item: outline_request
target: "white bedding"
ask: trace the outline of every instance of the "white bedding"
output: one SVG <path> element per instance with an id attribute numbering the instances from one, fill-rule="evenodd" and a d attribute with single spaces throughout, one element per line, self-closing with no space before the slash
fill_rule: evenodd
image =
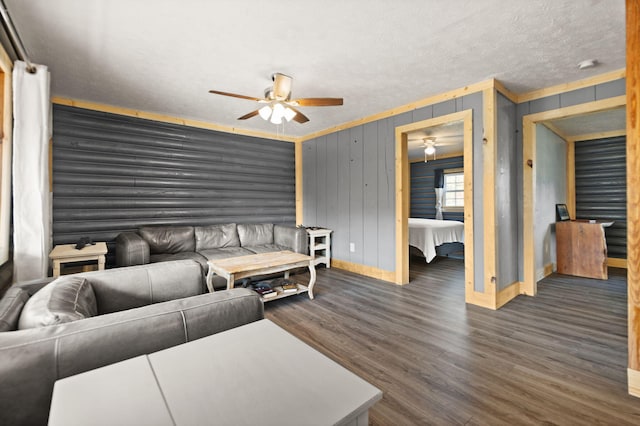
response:
<path id="1" fill-rule="evenodd" d="M 436 255 L 436 246 L 446 243 L 457 242 L 464 243 L 464 223 L 459 221 L 426 219 L 418 218 L 409 218 L 409 245 L 413 246 L 421 250 L 425 257 L 427 262 L 431 262 Z"/>

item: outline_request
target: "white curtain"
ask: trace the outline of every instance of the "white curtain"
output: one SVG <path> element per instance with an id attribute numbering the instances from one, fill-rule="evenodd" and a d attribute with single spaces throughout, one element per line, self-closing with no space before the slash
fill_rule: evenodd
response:
<path id="1" fill-rule="evenodd" d="M 49 73 L 46 66 L 36 65 L 36 73 L 27 72 L 25 62 L 16 61 L 13 71 L 14 132 L 13 137 L 13 180 L 14 266 L 14 282 L 47 277 L 49 261 L 48 256 L 51 248 L 51 196 L 49 186 L 49 142 L 51 134 L 50 111 Z"/>
<path id="2" fill-rule="evenodd" d="M 434 188 L 434 189 L 436 196 L 436 201 L 435 208 L 436 212 L 435 219 L 438 220 L 443 220 L 442 207 L 444 192 L 444 188 Z"/>

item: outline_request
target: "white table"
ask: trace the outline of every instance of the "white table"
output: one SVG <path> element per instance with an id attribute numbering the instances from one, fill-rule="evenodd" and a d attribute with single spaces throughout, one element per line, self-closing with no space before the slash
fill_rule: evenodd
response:
<path id="1" fill-rule="evenodd" d="M 154 424 L 196 425 L 213 424 L 228 425 L 368 425 L 368 409 L 383 396 L 381 391 L 267 320 L 257 322 L 148 355 L 135 358 L 57 381 L 54 388 L 49 425 L 75 425 Z"/>
<path id="2" fill-rule="evenodd" d="M 314 257 L 314 264 L 325 263 L 326 268 L 330 268 L 331 256 L 331 236 L 332 230 L 321 228 L 319 229 L 308 229 L 306 230 L 309 236 L 309 247 L 310 255 Z"/>

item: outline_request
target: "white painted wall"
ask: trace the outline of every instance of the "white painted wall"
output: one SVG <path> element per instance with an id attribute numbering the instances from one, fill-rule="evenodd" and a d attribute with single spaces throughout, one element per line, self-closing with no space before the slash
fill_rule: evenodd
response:
<path id="1" fill-rule="evenodd" d="M 556 264 L 555 224 L 556 218 L 555 207 L 556 203 L 566 203 L 567 192 L 566 183 L 567 173 L 566 160 L 567 150 L 565 141 L 543 125 L 539 124 L 536 127 L 536 170 L 534 219 L 535 259 L 536 281 L 544 278 L 544 266 L 551 263 Z"/>

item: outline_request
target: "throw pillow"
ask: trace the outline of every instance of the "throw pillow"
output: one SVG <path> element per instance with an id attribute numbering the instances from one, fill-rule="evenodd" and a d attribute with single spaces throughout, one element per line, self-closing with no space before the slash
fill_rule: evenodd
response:
<path id="1" fill-rule="evenodd" d="M 54 325 L 86 318 L 97 315 L 97 305 L 94 291 L 90 284 L 85 278 L 71 275 L 58 278 L 35 293 L 26 303 L 21 313 L 18 328 L 23 329 Z"/>
<path id="2" fill-rule="evenodd" d="M 0 332 L 11 331 L 16 330 L 21 312 L 25 304 L 29 298 L 29 293 L 24 289 L 17 287 L 13 287 L 8 290 L 0 301 Z"/>
<path id="3" fill-rule="evenodd" d="M 195 227 L 196 247 L 196 251 L 199 251 L 209 249 L 229 247 L 240 247 L 240 242 L 235 222 L 228 224 L 203 226 Z"/>
<path id="4" fill-rule="evenodd" d="M 242 247 L 248 247 L 265 245 L 274 243 L 274 238 L 273 234 L 274 224 L 270 223 L 265 224 L 238 224 L 237 227 L 239 237 Z"/>

